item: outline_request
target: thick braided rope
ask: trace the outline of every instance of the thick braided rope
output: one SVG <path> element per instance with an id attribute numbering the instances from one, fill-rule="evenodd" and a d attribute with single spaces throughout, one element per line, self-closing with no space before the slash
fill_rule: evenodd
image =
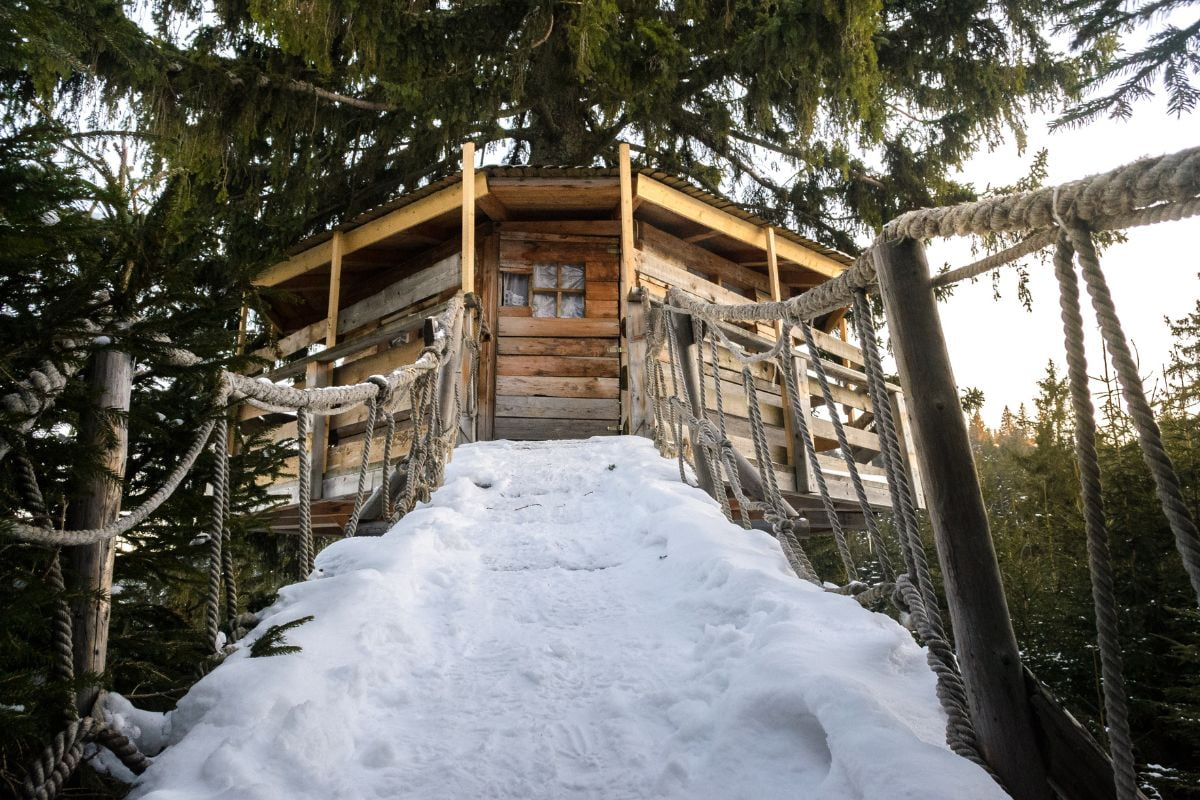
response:
<path id="1" fill-rule="evenodd" d="M 1194 591 L 1200 605 L 1200 536 L 1184 501 L 1175 469 L 1163 446 L 1160 432 L 1148 402 L 1119 320 L 1089 232 L 1084 227 L 1068 226 L 1067 230 L 1078 254 L 1082 271 L 1102 333 L 1112 359 L 1127 407 L 1135 427 L 1146 464 L 1154 479 L 1160 501 L 1173 533 Z"/>
<path id="2" fill-rule="evenodd" d="M 392 450 L 396 429 L 395 414 L 389 411 L 385 415 L 385 437 L 382 456 L 382 471 L 381 475 L 382 497 L 382 509 L 381 514 L 384 519 L 391 519 L 393 511 L 393 503 L 392 494 L 389 488 L 392 468 Z"/>
<path id="3" fill-rule="evenodd" d="M 70 606 L 66 598 L 66 588 L 61 563 L 61 549 L 55 548 L 45 575 L 55 598 L 52 625 L 52 645 L 54 653 L 52 675 L 63 687 L 64 722 L 68 724 L 78 719 L 79 715 L 74 696 L 74 675 L 73 630 Z M 23 453 L 17 457 L 18 471 L 17 482 L 36 524 L 48 526 L 50 522 L 48 511 L 32 463 Z"/>
<path id="4" fill-rule="evenodd" d="M 66 386 L 69 377 L 80 368 L 82 362 L 69 361 L 66 365 L 69 369 L 65 373 L 52 361 L 47 359 L 40 364 L 38 369 L 31 370 L 27 378 L 17 382 L 14 391 L 0 397 L 0 408 L 9 415 L 20 420 L 15 426 L 18 433 L 25 434 L 32 429 L 38 416 L 52 407 Z M 0 437 L 0 461 L 4 458 L 12 448 L 10 443 Z M 78 346 L 74 339 L 63 342 L 66 347 Z"/>
<path id="5" fill-rule="evenodd" d="M 763 424 L 756 386 L 752 375 L 748 366 L 743 366 L 741 377 L 747 402 L 750 427 L 757 462 L 756 466 L 768 493 L 768 501 L 775 509 L 782 509 L 783 503 L 772 462 Z"/>
<path id="6" fill-rule="evenodd" d="M 829 491 L 822 467 L 818 461 L 815 446 L 801 402 L 795 359 L 789 355 L 785 357 L 782 367 L 793 425 L 802 442 L 805 453 L 796 455 L 797 458 L 806 458 L 831 528 L 842 565 L 848 582 L 858 580 L 858 571 L 852 555 L 849 549 L 842 523 Z M 790 326 L 785 326 L 783 336 L 790 336 Z"/>
<path id="7" fill-rule="evenodd" d="M 680 387 L 682 380 L 679 371 L 679 357 L 675 337 L 672 332 L 668 330 L 667 337 L 668 364 L 671 374 L 672 390 L 668 400 L 668 407 L 681 483 L 689 484 L 686 474 L 683 431 L 684 417 L 683 401 L 680 396 Z"/>
<path id="8" fill-rule="evenodd" d="M 228 434 L 228 417 L 223 413 L 217 434 L 225 444 L 217 454 L 217 459 L 221 462 L 220 469 L 221 478 L 219 488 L 222 507 L 222 578 L 224 586 L 226 611 L 230 641 L 238 638 L 236 619 L 238 611 L 238 589 L 232 544 L 231 507 L 231 491 L 232 473 L 230 467 L 230 452 Z"/>
<path id="9" fill-rule="evenodd" d="M 860 509 L 863 514 L 869 537 L 877 553 L 877 558 L 883 580 L 891 582 L 894 573 L 881 532 L 873 510 L 868 500 L 853 452 L 846 435 L 844 425 L 834 400 L 826 371 L 815 342 L 810 326 L 803 321 L 799 324 L 811 357 L 811 363 L 823 396 L 845 464 L 849 473 Z"/>
<path id="10" fill-rule="evenodd" d="M 103 722 L 89 716 L 73 721 L 57 734 L 28 772 L 23 782 L 21 797 L 25 800 L 53 800 L 76 769 L 83 756 L 85 745 L 90 741 L 97 740 L 120 758 L 123 764 L 136 774 L 144 772 L 150 762 L 125 736 L 108 728 Z"/>
<path id="11" fill-rule="evenodd" d="M 1136 364 L 1131 354 L 1105 278 L 1101 270 L 1091 234 L 1085 226 L 1067 225 L 1067 231 L 1076 252 L 1102 335 L 1111 357 L 1128 411 L 1137 433 L 1144 460 L 1154 479 L 1160 503 L 1174 535 L 1176 544 L 1199 605 L 1200 601 L 1200 535 L 1184 501 L 1176 470 L 1163 446 L 1160 430 L 1147 400 Z"/>
<path id="12" fill-rule="evenodd" d="M 224 484 L 228 479 L 226 454 L 227 446 L 227 418 L 222 414 L 214 422 L 214 437 L 212 445 L 214 464 L 212 506 L 209 536 L 209 560 L 205 616 L 208 641 L 215 652 L 220 652 L 220 609 L 224 568 L 223 552 L 226 507 L 224 500 Z"/>
<path id="13" fill-rule="evenodd" d="M 1059 230 L 1056 226 L 1035 233 L 1013 246 L 972 263 L 933 277 L 932 284 L 936 287 L 948 286 L 978 276 L 998 267 L 1003 266 L 1055 243 Z M 1117 228 L 1124 229 L 1181 220 L 1200 214 L 1200 197 L 1185 201 L 1167 203 L 1139 210 L 1111 219 L 1103 221 L 1097 231 Z"/>
<path id="14" fill-rule="evenodd" d="M 386 389 L 381 388 L 379 395 L 369 406 L 358 475 L 355 499 L 352 512 L 345 526 L 343 533 L 344 537 L 352 537 L 356 535 L 358 525 L 366 492 L 369 469 L 370 455 L 381 408 L 386 397 L 385 393 Z"/>
<path id="15" fill-rule="evenodd" d="M 1110 171 L 1052 188 L 1000 196 L 959 205 L 911 211 L 888 223 L 873 244 L 857 257 L 853 265 L 834 278 L 786 301 L 725 305 L 690 301 L 724 321 L 811 320 L 850 304 L 855 289 L 870 289 L 876 282 L 872 251 L 877 242 L 904 238 L 925 239 L 942 236 L 1030 231 L 1043 238 L 1040 246 L 1022 244 L 934 280 L 939 287 L 993 269 L 1052 243 L 1054 237 L 1043 229 L 1053 228 L 1056 192 L 1064 204 L 1074 203 L 1075 217 L 1095 232 L 1173 221 L 1200 214 L 1200 148 L 1193 148 L 1172 154 L 1140 160 Z M 680 305 L 673 294 L 671 304 Z"/>
<path id="16" fill-rule="evenodd" d="M 884 380 L 881 359 L 871 323 L 871 310 L 864 291 L 860 290 L 854 294 L 854 319 L 864 356 L 864 366 L 881 443 L 893 509 L 900 509 L 895 519 L 907 573 L 896 578 L 896 592 L 903 606 L 909 610 L 918 634 L 926 646 L 926 658 L 937 679 L 936 693 L 947 716 L 946 741 L 955 752 L 987 768 L 980 753 L 964 686 L 953 649 L 946 637 L 925 549 L 916 517 L 916 507 L 906 465 L 900 453 L 898 437 Z"/>
<path id="17" fill-rule="evenodd" d="M 47 545 L 68 546 L 92 544 L 122 535 L 143 522 L 164 502 L 169 498 L 183 481 L 206 444 L 215 424 L 214 420 L 210 420 L 202 426 L 190 449 L 158 490 L 135 509 L 111 524 L 102 528 L 65 531 L 31 525 L 17 521 L 12 522 L 10 533 L 19 540 Z"/>
<path id="18" fill-rule="evenodd" d="M 297 482 L 298 490 L 298 534 L 299 538 L 298 569 L 302 581 L 311 574 L 314 567 L 314 546 L 311 511 L 311 452 L 309 440 L 311 429 L 311 413 L 306 407 L 300 407 L 296 412 L 298 452 Z"/>
<path id="19" fill-rule="evenodd" d="M 55 595 L 53 618 L 53 631 L 52 644 L 54 652 L 54 662 L 52 674 L 64 687 L 64 716 L 67 723 L 75 721 L 79 716 L 73 692 L 74 678 L 74 659 L 73 630 L 70 606 L 66 598 L 66 587 L 61 566 L 61 550 L 55 549 L 47 575 L 49 584 Z"/>
<path id="20" fill-rule="evenodd" d="M 885 225 L 883 235 L 890 240 L 902 238 L 925 239 L 937 236 L 1000 233 L 1009 231 L 1037 229 L 1054 225 L 1057 208 L 1072 207 L 1074 218 L 1085 225 L 1097 219 L 1120 217 L 1143 207 L 1163 202 L 1188 201 L 1200 193 L 1200 146 L 1164 156 L 1141 159 L 1108 172 L 1049 188 L 1000 196 L 944 208 L 922 209 L 906 213 Z"/>
<path id="21" fill-rule="evenodd" d="M 821 586 L 819 578 L 795 533 L 794 524 L 785 511 L 787 506 L 779 489 L 778 482 L 771 459 L 755 384 L 748 365 L 743 365 L 742 379 L 747 401 L 750 426 L 757 459 L 756 467 L 767 491 L 767 518 L 780 541 L 789 545 L 785 549 L 798 577 Z"/>
<path id="22" fill-rule="evenodd" d="M 1084 516 L 1094 609 L 1096 618 L 1101 665 L 1106 727 L 1110 741 L 1117 800 L 1134 800 L 1138 795 L 1137 780 L 1120 649 L 1117 605 L 1102 495 L 1100 467 L 1096 449 L 1095 413 L 1090 394 L 1079 291 L 1073 264 L 1074 250 L 1065 231 L 1060 236 L 1054 259 L 1056 276 L 1060 287 L 1060 304 L 1066 350 L 1070 392 L 1075 419 L 1075 450 L 1080 476 L 1081 500 Z"/>
<path id="23" fill-rule="evenodd" d="M 727 438 L 727 424 L 724 407 L 722 383 L 720 377 L 717 342 L 713 336 L 709 338 L 710 349 L 710 355 L 713 366 L 714 396 L 717 414 L 717 424 L 722 439 Z"/>
<path id="24" fill-rule="evenodd" d="M 876 424 L 883 446 L 883 455 L 893 509 L 899 509 L 899 529 L 901 548 L 909 574 L 917 587 L 923 601 L 921 607 L 936 638 L 944 638 L 944 631 L 926 551 L 920 532 L 913 490 L 906 463 L 901 453 L 889 396 L 885 386 L 881 357 L 871 324 L 871 310 L 865 294 L 861 289 L 854 297 L 854 314 L 864 357 L 864 369 L 868 379 L 868 389 L 876 416 Z"/>

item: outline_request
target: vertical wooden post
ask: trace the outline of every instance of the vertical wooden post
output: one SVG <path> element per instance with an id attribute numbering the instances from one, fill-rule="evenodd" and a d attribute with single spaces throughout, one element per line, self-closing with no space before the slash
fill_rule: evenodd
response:
<path id="1" fill-rule="evenodd" d="M 334 231 L 331 245 L 331 259 L 328 292 L 325 343 L 326 350 L 337 345 L 340 302 L 340 289 L 344 246 L 342 231 Z M 322 415 L 313 415 L 311 426 L 311 442 L 310 499 L 315 500 L 323 499 L 323 479 L 326 468 L 329 439 L 329 417 Z M 306 386 L 311 388 L 329 386 L 334 368 L 332 363 L 326 364 L 310 362 L 306 369 Z"/>
<path id="2" fill-rule="evenodd" d="M 788 422 L 789 446 L 789 454 L 792 458 L 793 473 L 795 478 L 797 494 L 812 494 L 811 467 L 808 461 L 807 449 L 800 437 L 798 425 L 791 419 L 790 402 L 784 386 L 783 395 L 788 404 L 788 409 L 785 413 L 785 418 Z M 791 356 L 795 371 L 800 412 L 804 417 L 804 422 L 811 433 L 812 427 L 811 398 L 808 386 L 807 360 L 798 356 Z"/>
<path id="3" fill-rule="evenodd" d="M 79 486 L 70 504 L 67 519 L 68 530 L 102 527 L 116 521 L 120 511 L 128 445 L 128 420 L 132 382 L 132 360 L 129 354 L 104 348 L 91 355 L 87 370 L 87 380 L 96 395 L 94 408 L 81 421 L 80 442 L 102 449 L 102 465 L 111 475 L 95 475 Z M 68 592 L 76 596 L 71 608 L 74 643 L 74 668 L 77 676 L 103 673 L 105 669 L 111 607 L 111 590 L 115 557 L 115 539 L 94 544 L 64 548 L 64 575 Z M 76 702 L 81 714 L 88 714 L 99 692 L 99 686 L 89 686 L 78 691 Z"/>
<path id="4" fill-rule="evenodd" d="M 1051 797 L 1026 690 L 1023 673 L 962 412 L 936 305 L 923 246 L 917 240 L 905 240 L 879 245 L 874 257 L 904 392 L 912 407 L 911 420 L 955 636 L 957 653 L 981 750 L 1012 796 L 1020 800 Z"/>
<path id="5" fill-rule="evenodd" d="M 481 343 L 478 379 L 478 411 L 477 440 L 488 441 L 493 439 L 495 406 L 495 362 L 499 336 L 497 326 L 500 285 L 499 261 L 500 241 L 499 230 L 493 229 L 484 239 L 482 248 L 482 291 L 480 295 L 481 315 L 492 335 L 490 339 Z"/>
<path id="6" fill-rule="evenodd" d="M 337 344 L 340 301 L 340 290 L 344 244 L 342 231 L 334 231 L 331 245 L 331 265 L 327 311 L 325 344 L 326 348 L 331 348 Z"/>
<path id="7" fill-rule="evenodd" d="M 636 273 L 634 255 L 633 178 L 629 144 L 621 142 L 618 149 L 620 196 L 619 212 L 620 222 L 620 267 L 618 291 L 619 306 L 618 313 L 622 333 L 620 359 L 621 374 L 626 378 L 621 393 L 621 414 L 623 430 L 629 434 L 636 434 L 644 425 L 647 418 L 647 400 L 640 360 L 631 359 L 635 336 L 639 333 L 634 330 L 635 322 L 629 315 L 629 297 L 636 287 Z M 645 351 L 643 338 L 640 349 L 642 359 Z"/>
<path id="8" fill-rule="evenodd" d="M 693 415 L 701 419 L 706 418 L 706 410 L 700 405 L 699 383 L 701 378 L 697 361 L 697 345 L 695 340 L 691 317 L 683 313 L 670 312 L 671 334 L 675 340 L 680 369 L 683 377 L 683 388 Z M 698 481 L 701 489 L 715 497 L 716 490 L 725 491 L 723 486 L 717 486 L 703 450 L 699 445 L 699 441 L 695 431 L 691 431 L 690 436 L 693 452 L 693 460 Z"/>
<path id="9" fill-rule="evenodd" d="M 462 149 L 462 245 L 461 252 L 462 292 L 475 292 L 475 210 L 475 174 L 474 170 L 475 154 L 475 146 L 473 142 L 466 142 Z"/>

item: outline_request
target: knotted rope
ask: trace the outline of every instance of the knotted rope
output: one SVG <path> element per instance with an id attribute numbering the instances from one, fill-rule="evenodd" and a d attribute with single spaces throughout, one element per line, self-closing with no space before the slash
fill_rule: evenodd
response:
<path id="1" fill-rule="evenodd" d="M 1120 649 L 1115 590 L 1103 504 L 1099 460 L 1097 455 L 1095 414 L 1090 394 L 1078 285 L 1073 264 L 1074 248 L 1071 241 L 1076 237 L 1064 230 L 1060 235 L 1054 258 L 1056 275 L 1060 289 L 1060 306 L 1065 340 L 1070 393 L 1075 420 L 1075 452 L 1079 467 L 1081 494 L 1102 674 L 1102 685 L 1118 800 L 1132 800 L 1139 795 Z"/>

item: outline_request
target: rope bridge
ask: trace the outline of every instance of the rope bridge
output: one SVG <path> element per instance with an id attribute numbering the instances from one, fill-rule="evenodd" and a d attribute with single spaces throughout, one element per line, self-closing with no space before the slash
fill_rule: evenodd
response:
<path id="1" fill-rule="evenodd" d="M 1041 762 L 1027 708 L 1003 708 L 1026 704 L 1020 664 L 934 301 L 932 290 L 980 275 L 1052 244 L 1060 298 L 1094 604 L 1114 781 L 1100 791 L 1123 800 L 1139 797 L 1117 632 L 1118 621 L 1095 442 L 1096 417 L 1089 393 L 1078 275 L 1087 289 L 1146 463 L 1187 574 L 1200 605 L 1200 539 L 1150 407 L 1100 265 L 1093 234 L 1191 217 L 1200 213 L 1200 148 L 1194 148 L 1056 187 L 905 214 L 891 222 L 845 273 L 790 300 L 736 305 L 708 304 L 675 287 L 661 304 L 644 297 L 649 321 L 645 382 L 653 399 L 654 437 L 663 453 L 691 466 L 698 485 L 715 496 L 729 519 L 748 527 L 755 511 L 778 540 L 798 578 L 822 584 L 803 546 L 807 521 L 784 499 L 772 468 L 751 365 L 771 362 L 783 377 L 786 410 L 829 518 L 845 580 L 833 589 L 866 600 L 888 595 L 925 645 L 947 718 L 947 742 L 955 752 L 986 766 L 1017 797 L 1047 797 L 1047 781 L 1066 796 L 1078 796 L 1079 765 Z M 894 513 L 893 536 L 902 564 L 889 563 L 887 542 L 872 514 L 810 321 L 848 305 L 852 308 Z M 946 580 L 964 580 L 980 561 L 991 566 L 979 585 L 947 586 L 958 651 L 947 640 L 917 520 L 912 477 L 900 447 L 872 322 L 869 293 L 882 295 L 905 394 L 911 404 L 921 471 Z M 879 581 L 864 587 L 835 510 L 802 406 L 796 378 L 810 368 L 816 375 L 864 518 Z M 931 278 L 919 240 L 931 236 L 1023 234 L 1017 245 L 955 270 Z M 736 358 L 752 428 L 754 462 L 739 455 L 729 440 L 717 358 L 718 344 Z M 778 334 L 772 346 L 747 347 L 746 326 L 776 324 Z M 1070 735 L 1087 736 L 1068 716 L 1055 722 Z M 996 603 L 990 618 L 974 609 L 982 596 Z M 960 660 L 969 665 L 999 662 L 994 668 L 960 669 Z M 710 368 L 715 414 L 706 400 Z M 979 622 L 993 627 L 988 638 L 977 633 Z M 961 542 L 974 532 L 974 552 Z"/>
<path id="2" fill-rule="evenodd" d="M 58 530 L 51 526 L 32 465 L 24 457 L 19 460 L 22 487 L 34 518 L 14 521 L 9 532 L 20 541 L 56 548 L 49 574 L 50 585 L 60 597 L 66 592 L 57 547 L 93 544 L 126 534 L 146 520 L 177 490 L 206 446 L 215 454 L 205 615 L 206 637 L 216 659 L 222 658 L 253 622 L 252 615 L 237 615 L 238 601 L 230 538 L 230 487 L 228 421 L 242 403 L 267 411 L 295 414 L 298 427 L 300 516 L 298 578 L 302 580 L 313 570 L 315 547 L 309 508 L 311 445 L 307 438 L 313 415 L 332 416 L 365 406 L 367 425 L 352 512 L 342 536 L 355 536 L 364 513 L 394 523 L 441 484 L 445 466 L 458 436 L 463 409 L 461 380 L 463 356 L 470 358 L 467 413 L 473 416 L 480 338 L 484 333 L 474 295 L 453 297 L 441 314 L 426 321 L 424 348 L 414 363 L 352 385 L 297 389 L 223 370 L 211 401 L 216 413 L 202 426 L 184 457 L 152 496 L 108 526 L 81 530 Z M 35 800 L 54 798 L 78 765 L 89 742 L 107 747 L 136 775 L 144 771 L 150 762 L 127 737 L 107 726 L 96 707 L 82 717 L 72 697 L 65 709 L 66 725 L 31 768 L 24 781 L 23 797 Z M 69 684 L 74 678 L 71 613 L 64 599 L 59 601 L 54 614 L 55 677 Z M 390 451 L 397 429 L 396 412 L 406 394 L 411 403 L 412 447 L 404 458 L 393 460 Z M 381 426 L 385 431 L 382 484 L 367 497 L 371 441 Z M 177 347 L 169 352 L 169 359 L 179 366 L 197 366 L 199 358 Z M 34 375 L 30 385 L 61 389 L 66 382 L 57 371 L 49 380 Z M 29 386 L 3 400 L 30 406 Z M 39 409 L 54 401 L 52 393 L 34 405 Z"/>
<path id="3" fill-rule="evenodd" d="M 933 298 L 933 288 L 981 274 L 1053 243 L 1059 284 L 1097 620 L 1114 780 L 1106 796 L 1138 797 L 1117 640 L 1117 620 L 1095 449 L 1095 417 L 1088 392 L 1077 272 L 1082 275 L 1185 568 L 1200 603 L 1200 542 L 1126 344 L 1095 250 L 1093 233 L 1188 217 L 1200 212 L 1200 149 L 1192 149 L 1061 186 L 902 215 L 840 276 L 789 301 L 724 305 L 702 302 L 675 288 L 660 302 L 641 292 L 647 328 L 643 374 L 657 446 L 720 503 L 727 519 L 773 532 L 797 577 L 827 587 L 806 551 L 812 513 L 791 505 L 774 467 L 756 371 L 769 367 L 781 383 L 785 423 L 811 478 L 836 549 L 840 570 L 830 589 L 854 596 L 866 606 L 890 599 L 925 645 L 947 720 L 947 743 L 955 752 L 988 768 L 1017 797 L 1049 797 L 1050 785 L 1073 797 L 1068 764 L 1042 765 L 1016 648 Z M 300 578 L 312 570 L 314 555 L 308 437 L 314 418 L 365 407 L 368 421 L 352 511 L 343 533 L 353 537 L 364 518 L 398 519 L 438 486 L 457 436 L 462 407 L 462 358 L 470 358 L 466 413 L 473 414 L 482 324 L 473 295 L 458 296 L 426 326 L 425 349 L 413 364 L 353 385 L 296 389 L 225 372 L 212 400 L 219 412 L 202 427 L 188 452 L 160 488 L 138 507 L 106 527 L 62 532 L 50 526 L 32 465 L 17 459 L 31 519 L 15 521 L 12 534 L 24 541 L 56 548 L 113 539 L 142 523 L 177 489 L 205 446 L 215 451 L 205 634 L 217 658 L 251 621 L 238 616 L 229 527 L 228 408 L 243 403 L 268 411 L 295 414 L 300 447 L 298 477 Z M 30 771 L 23 790 L 27 798 L 53 798 L 92 741 L 108 746 L 136 773 L 149 762 L 130 742 L 95 716 L 78 716 L 72 703 L 65 728 Z M 879 524 L 866 467 L 855 450 L 853 426 L 839 415 L 839 378 L 865 386 L 893 516 L 892 526 Z M 817 382 L 832 434 L 862 520 L 871 563 L 856 562 L 845 517 L 831 489 L 833 461 L 819 453 L 816 422 L 806 410 L 810 372 Z M 1024 234 L 1019 245 L 932 279 L 917 240 L 935 235 Z M 874 332 L 871 293 L 882 295 L 914 431 L 924 493 L 916 487 L 900 427 L 910 422 L 894 410 Z M 819 316 L 850 306 L 862 350 L 862 374 L 839 368 L 810 324 Z M 918 522 L 921 494 L 928 502 L 957 639 L 951 646 Z M 36 415 L 66 383 L 63 375 L 42 370 L 0 403 Z M 412 450 L 401 460 L 390 458 L 398 405 L 406 396 L 412 407 Z M 64 606 L 53 619 L 59 677 L 71 678 L 71 624 Z M 382 485 L 368 496 L 368 464 L 373 433 L 385 429 Z M 737 450 L 729 408 L 745 404 L 751 458 Z M 742 396 L 728 396 L 719 353 L 732 357 Z M 747 335 L 746 326 L 763 324 L 776 330 L 773 341 Z M 195 356 L 174 349 L 178 364 L 196 364 Z M 57 556 L 49 580 L 62 588 Z M 973 602 L 961 602 L 968 581 Z"/>

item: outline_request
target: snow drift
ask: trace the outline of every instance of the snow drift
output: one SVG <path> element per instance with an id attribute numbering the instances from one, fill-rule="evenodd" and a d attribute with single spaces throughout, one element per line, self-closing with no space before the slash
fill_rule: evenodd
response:
<path id="1" fill-rule="evenodd" d="M 932 672 L 908 633 L 888 618 L 794 578 L 771 536 L 730 525 L 707 495 L 679 482 L 677 469 L 642 438 L 610 437 L 576 442 L 471 444 L 457 449 L 443 488 L 383 537 L 342 540 L 322 551 L 311 580 L 285 588 L 246 643 L 273 626 L 313 614 L 314 620 L 286 634 L 299 653 L 251 659 L 246 645 L 196 685 L 156 731 L 171 743 L 140 780 L 132 797 L 164 800 L 211 798 L 808 798 L 985 798 L 1006 796 L 981 769 L 946 750 Z"/>

